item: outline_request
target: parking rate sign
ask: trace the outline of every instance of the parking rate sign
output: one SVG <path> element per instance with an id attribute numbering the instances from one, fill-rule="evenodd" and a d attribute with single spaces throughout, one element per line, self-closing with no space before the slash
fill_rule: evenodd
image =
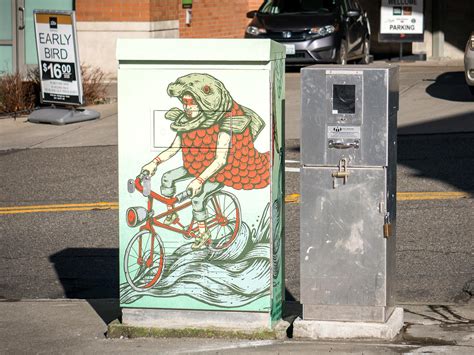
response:
<path id="1" fill-rule="evenodd" d="M 79 105 L 83 103 L 82 87 L 76 37 L 74 11 L 60 11 L 34 10 L 36 42 L 41 83 L 41 96 L 42 102 L 70 105 Z"/>

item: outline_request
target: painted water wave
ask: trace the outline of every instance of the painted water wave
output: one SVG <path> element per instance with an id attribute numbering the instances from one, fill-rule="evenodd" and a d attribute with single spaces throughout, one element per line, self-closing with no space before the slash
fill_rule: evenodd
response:
<path id="1" fill-rule="evenodd" d="M 226 250 L 214 251 L 207 249 L 194 250 L 191 248 L 192 242 L 182 245 L 172 255 L 167 255 L 163 275 L 159 282 L 146 292 L 138 292 L 132 289 L 128 283 L 121 283 L 121 304 L 130 304 L 146 296 L 161 298 L 168 298 L 180 296 L 187 296 L 209 305 L 228 308 L 234 308 L 241 307 L 270 294 L 271 266 L 269 237 L 270 239 L 270 230 L 269 205 L 267 205 L 257 227 L 251 230 L 244 221 L 234 242 Z"/>

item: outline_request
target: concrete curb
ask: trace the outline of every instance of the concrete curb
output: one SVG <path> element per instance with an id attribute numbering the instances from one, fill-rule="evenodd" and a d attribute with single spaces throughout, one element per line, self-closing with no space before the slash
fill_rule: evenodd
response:
<path id="1" fill-rule="evenodd" d="M 260 340 L 266 340 L 285 339 L 287 330 L 289 323 L 283 321 L 279 322 L 275 328 L 271 329 L 261 329 L 241 330 L 235 331 L 227 329 L 217 328 L 162 328 L 135 326 L 128 325 L 120 323 L 118 320 L 115 320 L 108 325 L 107 333 L 107 337 L 112 339 L 117 338 L 216 338 L 237 339 Z"/>
<path id="2" fill-rule="evenodd" d="M 318 340 L 322 339 L 326 340 L 333 339 L 375 339 L 392 340 L 398 335 L 404 325 L 403 318 L 403 308 L 396 307 L 389 319 L 384 323 L 354 322 L 304 320 L 299 318 L 294 322 L 293 337 L 297 339 L 313 339 Z"/>

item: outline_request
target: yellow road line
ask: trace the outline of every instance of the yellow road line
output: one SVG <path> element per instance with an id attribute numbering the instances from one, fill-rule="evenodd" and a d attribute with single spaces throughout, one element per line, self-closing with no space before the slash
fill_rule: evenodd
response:
<path id="1" fill-rule="evenodd" d="M 472 192 L 397 192 L 397 201 L 412 201 L 435 200 L 459 199 L 464 198 L 471 198 L 474 196 Z M 290 194 L 285 197 L 285 203 L 300 203 L 300 194 Z"/>
<path id="2" fill-rule="evenodd" d="M 2 211 L 6 211 L 14 209 L 16 210 L 43 209 L 60 208 L 91 207 L 114 206 L 118 206 L 118 202 L 96 202 L 95 203 L 91 203 L 69 204 L 61 204 L 39 205 L 16 206 L 12 207 L 0 207 L 0 212 Z"/>
<path id="3" fill-rule="evenodd" d="M 285 203 L 299 203 L 300 199 L 300 194 L 290 194 L 285 196 Z"/>
<path id="4" fill-rule="evenodd" d="M 95 203 L 60 204 L 42 205 L 18 206 L 4 207 L 0 207 L 0 215 L 29 213 L 54 212 L 79 211 L 106 210 L 110 209 L 113 210 L 118 210 L 118 202 L 97 202 Z M 474 194 L 471 192 L 397 192 L 397 201 L 412 201 L 435 200 L 459 199 L 464 198 L 473 198 Z M 285 196 L 285 203 L 291 204 L 300 202 L 300 194 L 290 194 Z"/>
<path id="5" fill-rule="evenodd" d="M 20 206 L 4 207 L 0 208 L 0 215 L 11 214 L 31 213 L 50 212 L 78 211 L 103 210 L 114 209 L 118 209 L 118 203 L 114 202 L 98 202 L 96 203 L 70 204 L 62 204 L 40 205 Z"/>
<path id="6" fill-rule="evenodd" d="M 397 192 L 397 201 L 404 201 L 427 200 L 436 200 L 453 199 L 468 198 L 472 198 L 473 194 L 469 192 Z"/>

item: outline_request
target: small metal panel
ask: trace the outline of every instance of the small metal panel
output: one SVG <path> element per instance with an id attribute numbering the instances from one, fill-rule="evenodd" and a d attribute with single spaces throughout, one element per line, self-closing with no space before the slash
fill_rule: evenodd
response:
<path id="1" fill-rule="evenodd" d="M 323 305 L 348 305 L 382 307 L 386 306 L 386 240 L 383 236 L 383 229 L 386 201 L 386 168 L 366 169 L 349 169 L 346 184 L 339 178 L 334 188 L 334 174 L 338 169 L 327 167 L 315 168 L 303 167 L 301 177 L 302 190 L 300 247 L 301 283 L 301 300 L 302 304 Z"/>
<path id="2" fill-rule="evenodd" d="M 394 77 L 389 74 L 390 67 L 330 66 L 326 67 L 310 67 L 302 70 L 302 161 L 304 165 L 314 165 L 319 166 L 336 165 L 343 158 L 347 158 L 349 166 L 388 166 L 388 149 L 387 145 L 389 112 L 397 111 L 398 107 L 395 103 L 398 96 L 392 94 L 391 99 L 392 106 L 389 110 L 389 78 Z M 392 91 L 397 88 L 393 84 Z"/>
<path id="3" fill-rule="evenodd" d="M 363 72 L 355 70 L 351 71 L 337 70 L 326 70 L 326 86 L 327 98 L 329 95 L 329 101 L 327 106 L 327 123 L 331 125 L 342 125 L 349 124 L 353 126 L 360 126 L 362 124 L 363 110 Z"/>

